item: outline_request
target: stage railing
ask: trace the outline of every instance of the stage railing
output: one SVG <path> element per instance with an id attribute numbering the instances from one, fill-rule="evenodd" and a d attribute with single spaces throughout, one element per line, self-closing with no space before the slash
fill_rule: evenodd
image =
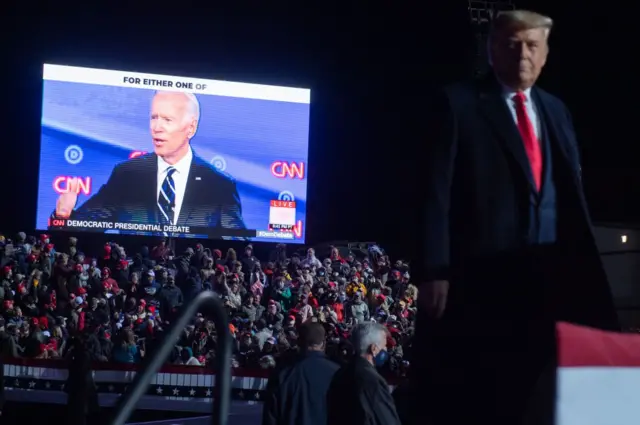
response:
<path id="1" fill-rule="evenodd" d="M 205 291 L 201 293 L 184 308 L 180 316 L 170 329 L 158 351 L 149 359 L 145 359 L 142 368 L 136 375 L 133 382 L 119 398 L 115 408 L 114 414 L 109 424 L 114 425 L 124 425 L 149 386 L 154 375 L 161 369 L 182 332 L 203 305 L 207 305 L 207 314 L 213 318 L 216 327 L 218 339 L 216 361 L 216 378 L 214 387 L 212 421 L 212 425 L 227 425 L 229 411 L 231 387 L 231 355 L 232 337 L 229 330 L 226 312 L 216 295 L 210 291 Z"/>

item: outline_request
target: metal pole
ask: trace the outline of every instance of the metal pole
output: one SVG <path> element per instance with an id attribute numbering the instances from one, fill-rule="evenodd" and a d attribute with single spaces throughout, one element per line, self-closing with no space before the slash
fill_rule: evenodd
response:
<path id="1" fill-rule="evenodd" d="M 111 421 L 110 425 L 124 425 L 134 410 L 137 403 L 144 394 L 154 375 L 158 372 L 165 362 L 184 328 L 188 325 L 203 304 L 208 304 L 207 313 L 212 315 L 217 330 L 218 340 L 216 358 L 216 376 L 214 390 L 212 420 L 213 425 L 227 425 L 230 401 L 231 383 L 231 353 L 232 337 L 229 331 L 226 312 L 216 295 L 209 290 L 201 293 L 188 305 L 184 308 L 180 316 L 167 333 L 158 351 L 151 359 L 146 359 L 141 371 L 137 372 L 134 380 L 125 393 L 120 396 L 115 407 L 115 412 Z"/>

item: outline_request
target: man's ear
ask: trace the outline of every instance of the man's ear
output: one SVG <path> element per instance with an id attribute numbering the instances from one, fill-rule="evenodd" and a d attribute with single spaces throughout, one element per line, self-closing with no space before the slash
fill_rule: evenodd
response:
<path id="1" fill-rule="evenodd" d="M 375 344 L 371 344 L 369 348 L 369 354 L 370 354 L 375 357 L 375 356 L 379 350 L 377 345 Z"/>

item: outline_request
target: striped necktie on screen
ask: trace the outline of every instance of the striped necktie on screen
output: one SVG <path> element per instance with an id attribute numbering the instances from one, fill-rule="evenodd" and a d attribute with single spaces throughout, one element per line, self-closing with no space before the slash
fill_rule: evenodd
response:
<path id="1" fill-rule="evenodd" d="M 162 215 L 162 222 L 165 224 L 173 224 L 174 220 L 175 200 L 176 197 L 174 180 L 172 176 L 176 171 L 176 169 L 170 166 L 166 171 L 166 176 L 162 184 L 157 203 Z"/>

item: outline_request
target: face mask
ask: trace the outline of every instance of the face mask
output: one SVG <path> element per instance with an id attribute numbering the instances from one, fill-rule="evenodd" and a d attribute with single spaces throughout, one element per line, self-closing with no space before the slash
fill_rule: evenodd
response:
<path id="1" fill-rule="evenodd" d="M 380 367 L 384 365 L 387 361 L 389 357 L 389 353 L 385 350 L 381 350 L 374 358 L 374 362 L 376 367 Z"/>

